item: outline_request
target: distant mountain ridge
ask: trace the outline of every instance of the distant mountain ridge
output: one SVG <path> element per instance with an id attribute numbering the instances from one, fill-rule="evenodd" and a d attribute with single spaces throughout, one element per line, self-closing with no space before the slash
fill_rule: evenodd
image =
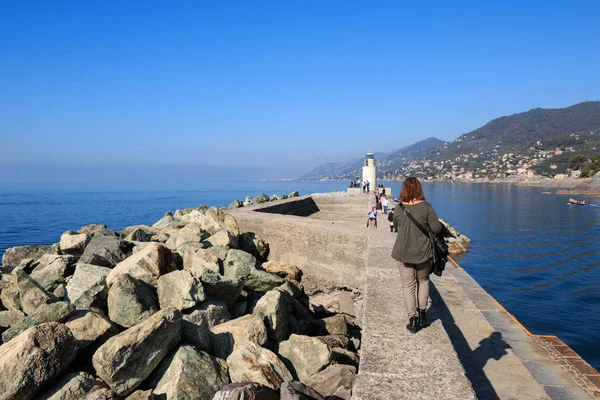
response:
<path id="1" fill-rule="evenodd" d="M 557 109 L 548 109 L 536 108 L 528 111 L 494 119 L 483 126 L 468 133 L 463 134 L 453 141 L 445 142 L 435 138 L 428 138 L 412 145 L 375 156 L 378 169 L 378 178 L 397 179 L 414 172 L 415 163 L 424 166 L 419 173 L 424 177 L 440 178 L 436 174 L 436 170 L 446 172 L 449 165 L 460 163 L 459 169 L 478 172 L 486 160 L 490 161 L 499 155 L 513 153 L 524 154 L 536 147 L 545 151 L 544 144 L 553 148 L 568 147 L 576 151 L 586 148 L 585 142 L 591 139 L 590 146 L 595 146 L 595 132 L 600 133 L 600 101 L 587 101 L 569 107 Z M 321 166 L 304 175 L 301 179 L 352 179 L 357 176 L 361 176 L 362 159 L 341 163 L 329 163 Z"/>
<path id="2" fill-rule="evenodd" d="M 444 144 L 445 142 L 435 138 L 431 137 L 411 145 L 385 153 L 373 153 L 379 169 L 384 167 L 389 168 L 399 165 L 409 159 L 412 159 Z M 357 176 L 362 176 L 362 168 L 364 161 L 364 156 L 363 158 L 337 163 L 326 163 L 312 170 L 298 179 L 304 180 L 336 180 L 353 179 Z"/>

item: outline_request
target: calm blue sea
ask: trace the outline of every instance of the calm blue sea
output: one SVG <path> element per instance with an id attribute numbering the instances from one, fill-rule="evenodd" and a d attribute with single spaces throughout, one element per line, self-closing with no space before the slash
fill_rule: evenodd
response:
<path id="1" fill-rule="evenodd" d="M 456 259 L 480 284 L 524 324 L 533 333 L 557 335 L 595 367 L 600 369 L 600 297 L 600 199 L 588 199 L 590 206 L 567 205 L 568 196 L 540 194 L 545 189 L 474 183 L 459 184 L 434 183 L 424 185 L 427 198 L 434 206 L 439 215 L 473 240 L 471 251 Z M 55 183 L 51 184 L 29 183 L 0 183 L 0 257 L 8 247 L 27 244 L 50 244 L 58 241 L 62 232 L 92 223 L 104 223 L 116 231 L 133 224 L 152 224 L 163 216 L 165 211 L 201 205 L 227 206 L 234 199 L 243 199 L 263 192 L 269 195 L 287 193 L 297 190 L 302 194 L 344 190 L 348 182 L 146 182 L 142 183 Z M 401 183 L 390 183 L 396 197 L 399 193 Z"/>

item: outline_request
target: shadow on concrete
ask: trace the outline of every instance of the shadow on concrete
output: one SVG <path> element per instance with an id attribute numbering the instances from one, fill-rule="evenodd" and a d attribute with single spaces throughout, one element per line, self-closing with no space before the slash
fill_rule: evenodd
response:
<path id="1" fill-rule="evenodd" d="M 295 200 L 289 201 L 263 207 L 258 207 L 255 211 L 259 212 L 298 216 L 307 217 L 321 211 L 312 197 L 308 197 Z"/>
<path id="2" fill-rule="evenodd" d="M 471 349 L 463 333 L 456 324 L 452 315 L 447 305 L 435 287 L 432 281 L 431 283 L 430 295 L 432 300 L 432 304 L 438 319 L 441 321 L 451 340 L 453 346 L 465 371 L 467 377 L 471 383 L 478 399 L 500 400 L 500 399 L 494 388 L 484 372 L 483 368 L 490 359 L 498 360 L 508 354 L 506 350 L 512 347 L 504 341 L 500 332 L 494 332 L 487 338 L 480 341 L 478 347 L 474 350 Z"/>

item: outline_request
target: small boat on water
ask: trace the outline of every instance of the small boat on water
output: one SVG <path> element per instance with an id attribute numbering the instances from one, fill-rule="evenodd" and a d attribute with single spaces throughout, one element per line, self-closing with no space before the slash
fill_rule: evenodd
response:
<path id="1" fill-rule="evenodd" d="M 578 200 L 571 198 L 569 198 L 569 203 L 577 205 L 586 205 L 589 203 L 585 200 Z"/>

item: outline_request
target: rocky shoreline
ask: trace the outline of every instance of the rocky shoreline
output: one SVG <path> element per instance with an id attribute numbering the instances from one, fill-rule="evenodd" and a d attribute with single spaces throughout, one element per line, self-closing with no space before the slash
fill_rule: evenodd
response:
<path id="1" fill-rule="evenodd" d="M 8 249 L 3 257 L 0 281 L 0 330 L 2 337 L 0 348 L 0 399 L 175 399 L 184 398 L 225 400 L 246 399 L 350 399 L 359 363 L 358 351 L 361 347 L 360 326 L 356 310 L 360 308 L 360 293 L 337 287 L 312 287 L 302 280 L 302 271 L 293 265 L 269 258 L 269 245 L 254 233 L 240 232 L 236 220 L 222 209 L 201 207 L 166 214 L 152 226 L 136 225 L 115 233 L 104 225 L 89 225 L 64 233 L 57 244 L 49 246 L 22 246 Z M 251 202 L 277 200 L 265 195 Z M 232 202 L 232 209 L 250 202 Z"/>

